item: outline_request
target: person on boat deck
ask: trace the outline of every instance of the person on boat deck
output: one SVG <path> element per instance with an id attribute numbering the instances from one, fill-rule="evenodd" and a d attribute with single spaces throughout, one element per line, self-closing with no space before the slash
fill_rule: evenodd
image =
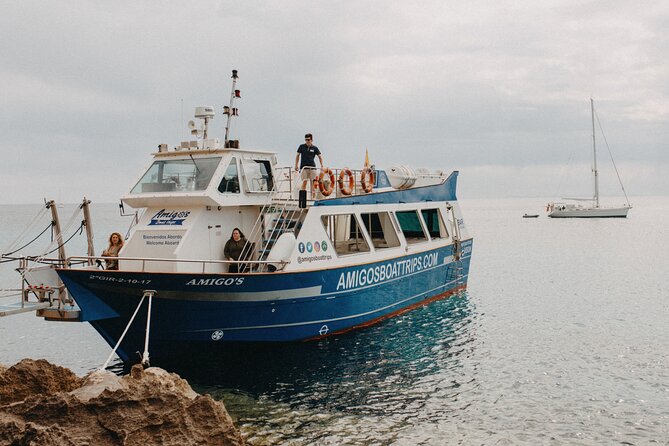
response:
<path id="1" fill-rule="evenodd" d="M 103 251 L 102 256 L 105 257 L 118 257 L 119 252 L 123 246 L 124 243 L 121 234 L 117 232 L 113 232 L 110 236 L 109 241 L 109 245 L 106 250 Z M 119 270 L 118 260 L 116 259 L 105 259 L 105 269 L 110 270 Z"/>
<path id="2" fill-rule="evenodd" d="M 323 165 L 323 159 L 320 151 L 317 146 L 313 145 L 313 138 L 311 133 L 307 133 L 305 136 L 305 144 L 299 145 L 295 162 L 295 171 L 301 171 L 301 178 L 303 181 L 301 190 L 306 190 L 307 182 L 316 178 L 317 174 L 315 159 L 317 155 L 322 169 Z M 299 164 L 299 170 L 298 167 L 298 162 Z"/>
<path id="3" fill-rule="evenodd" d="M 247 241 L 244 235 L 239 228 L 234 228 L 230 238 L 226 243 L 224 249 L 224 255 L 227 260 L 234 261 L 240 260 L 245 247 Z M 229 264 L 229 273 L 236 273 L 240 272 L 240 268 L 238 264 Z M 241 260 L 246 260 L 243 257 Z M 242 267 L 241 270 L 246 269 Z"/>

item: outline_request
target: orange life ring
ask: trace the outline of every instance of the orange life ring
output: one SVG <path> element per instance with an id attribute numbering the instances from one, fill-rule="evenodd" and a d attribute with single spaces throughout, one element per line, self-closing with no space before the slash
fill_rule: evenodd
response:
<path id="1" fill-rule="evenodd" d="M 346 167 L 346 168 L 342 169 L 339 175 L 338 181 L 338 185 L 340 190 L 343 195 L 348 196 L 352 194 L 354 189 L 354 175 L 350 169 Z M 345 178 L 348 177 L 348 187 L 345 186 Z"/>
<path id="2" fill-rule="evenodd" d="M 323 168 L 318 177 L 318 186 L 322 195 L 327 197 L 332 193 L 334 189 L 335 179 L 333 171 L 329 168 Z M 326 188 L 325 182 L 323 180 L 327 174 L 329 177 L 329 184 Z"/>
<path id="3" fill-rule="evenodd" d="M 369 167 L 364 167 L 361 172 L 361 176 L 360 180 L 362 188 L 365 193 L 370 193 L 374 187 L 375 179 L 375 172 Z M 369 182 L 367 182 L 367 177 L 369 174 Z"/>

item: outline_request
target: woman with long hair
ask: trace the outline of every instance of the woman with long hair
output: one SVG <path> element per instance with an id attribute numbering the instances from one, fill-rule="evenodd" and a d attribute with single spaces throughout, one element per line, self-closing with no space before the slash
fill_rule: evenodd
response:
<path id="1" fill-rule="evenodd" d="M 103 251 L 102 256 L 105 257 L 118 257 L 119 252 L 123 246 L 124 243 L 121 234 L 117 232 L 113 232 L 109 238 L 109 245 L 105 251 Z M 118 259 L 105 259 L 106 268 L 104 269 L 111 270 L 119 270 Z"/>
<path id="2" fill-rule="evenodd" d="M 247 241 L 246 240 L 244 235 L 239 228 L 234 228 L 230 238 L 226 243 L 224 249 L 224 256 L 226 260 L 234 261 L 245 260 L 245 258 L 241 258 Z M 244 270 L 244 267 L 240 268 L 239 264 L 235 263 L 231 263 L 229 266 L 229 273 L 237 273 Z"/>

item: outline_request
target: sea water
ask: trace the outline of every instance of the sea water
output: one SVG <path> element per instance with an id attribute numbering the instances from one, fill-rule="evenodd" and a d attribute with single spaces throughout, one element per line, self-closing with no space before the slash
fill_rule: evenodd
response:
<path id="1" fill-rule="evenodd" d="M 287 444 L 292 445 L 593 444 L 666 444 L 669 438 L 669 254 L 669 230 L 663 218 L 669 211 L 669 197 L 645 197 L 632 200 L 634 206 L 627 219 L 548 219 L 542 211 L 547 199 L 461 199 L 465 220 L 475 240 L 467 293 L 407 313 L 370 328 L 317 342 L 271 346 L 204 358 L 187 358 L 169 367 L 188 379 L 195 389 L 222 400 L 251 445 Z M 88 325 L 75 323 L 47 323 L 29 314 L 0 319 L 0 362 L 9 365 L 25 357 L 44 358 L 82 374 L 101 366 L 111 350 Z M 98 253 L 103 250 L 110 231 L 124 232 L 130 220 L 119 217 L 116 205 L 93 205 L 93 219 Z M 20 233 L 38 208 L 21 206 L 0 206 L 0 248 Z M 13 272 L 0 264 L 1 289 Z M 523 213 L 541 213 L 538 219 L 522 219 Z M 86 244 L 76 236 L 71 243 Z"/>

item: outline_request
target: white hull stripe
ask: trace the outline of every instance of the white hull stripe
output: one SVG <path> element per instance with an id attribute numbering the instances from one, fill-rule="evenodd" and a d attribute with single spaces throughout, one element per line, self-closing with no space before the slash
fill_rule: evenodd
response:
<path id="1" fill-rule="evenodd" d="M 285 300 L 313 297 L 327 297 L 345 294 L 353 292 L 356 293 L 377 286 L 390 283 L 430 271 L 438 268 L 449 267 L 453 261 L 452 255 L 444 259 L 442 264 L 441 264 L 418 271 L 381 282 L 376 282 L 372 284 L 344 290 L 330 292 L 321 294 L 322 286 L 288 289 L 274 291 L 252 292 L 191 292 L 187 293 L 187 300 L 198 301 L 214 301 L 243 302 Z M 160 298 L 165 299 L 182 300 L 184 293 L 180 291 L 160 291 Z M 471 256 L 466 256 L 461 259 L 465 260 Z"/>
<path id="2" fill-rule="evenodd" d="M 243 292 L 226 292 L 222 293 L 216 292 L 194 292 L 172 291 L 160 291 L 160 299 L 201 301 L 245 302 L 282 300 L 286 300 L 311 297 L 320 295 L 322 287 L 321 285 L 311 287 L 265 291 Z M 185 294 L 188 299 L 183 299 Z"/>
<path id="3" fill-rule="evenodd" d="M 318 320 L 301 322 L 286 324 L 256 326 L 238 327 L 214 328 L 190 331 L 193 332 L 208 332 L 218 330 L 226 331 L 241 330 L 250 330 L 254 329 L 275 328 L 301 326 L 313 324 L 321 324 L 335 321 L 346 320 L 366 316 L 386 310 L 395 307 L 420 296 L 429 293 L 445 288 L 452 284 L 457 282 L 459 280 L 456 279 L 432 289 L 419 293 L 387 306 L 376 309 L 371 311 L 343 317 L 330 319 Z M 467 281 L 468 275 L 464 275 L 461 280 Z"/>

